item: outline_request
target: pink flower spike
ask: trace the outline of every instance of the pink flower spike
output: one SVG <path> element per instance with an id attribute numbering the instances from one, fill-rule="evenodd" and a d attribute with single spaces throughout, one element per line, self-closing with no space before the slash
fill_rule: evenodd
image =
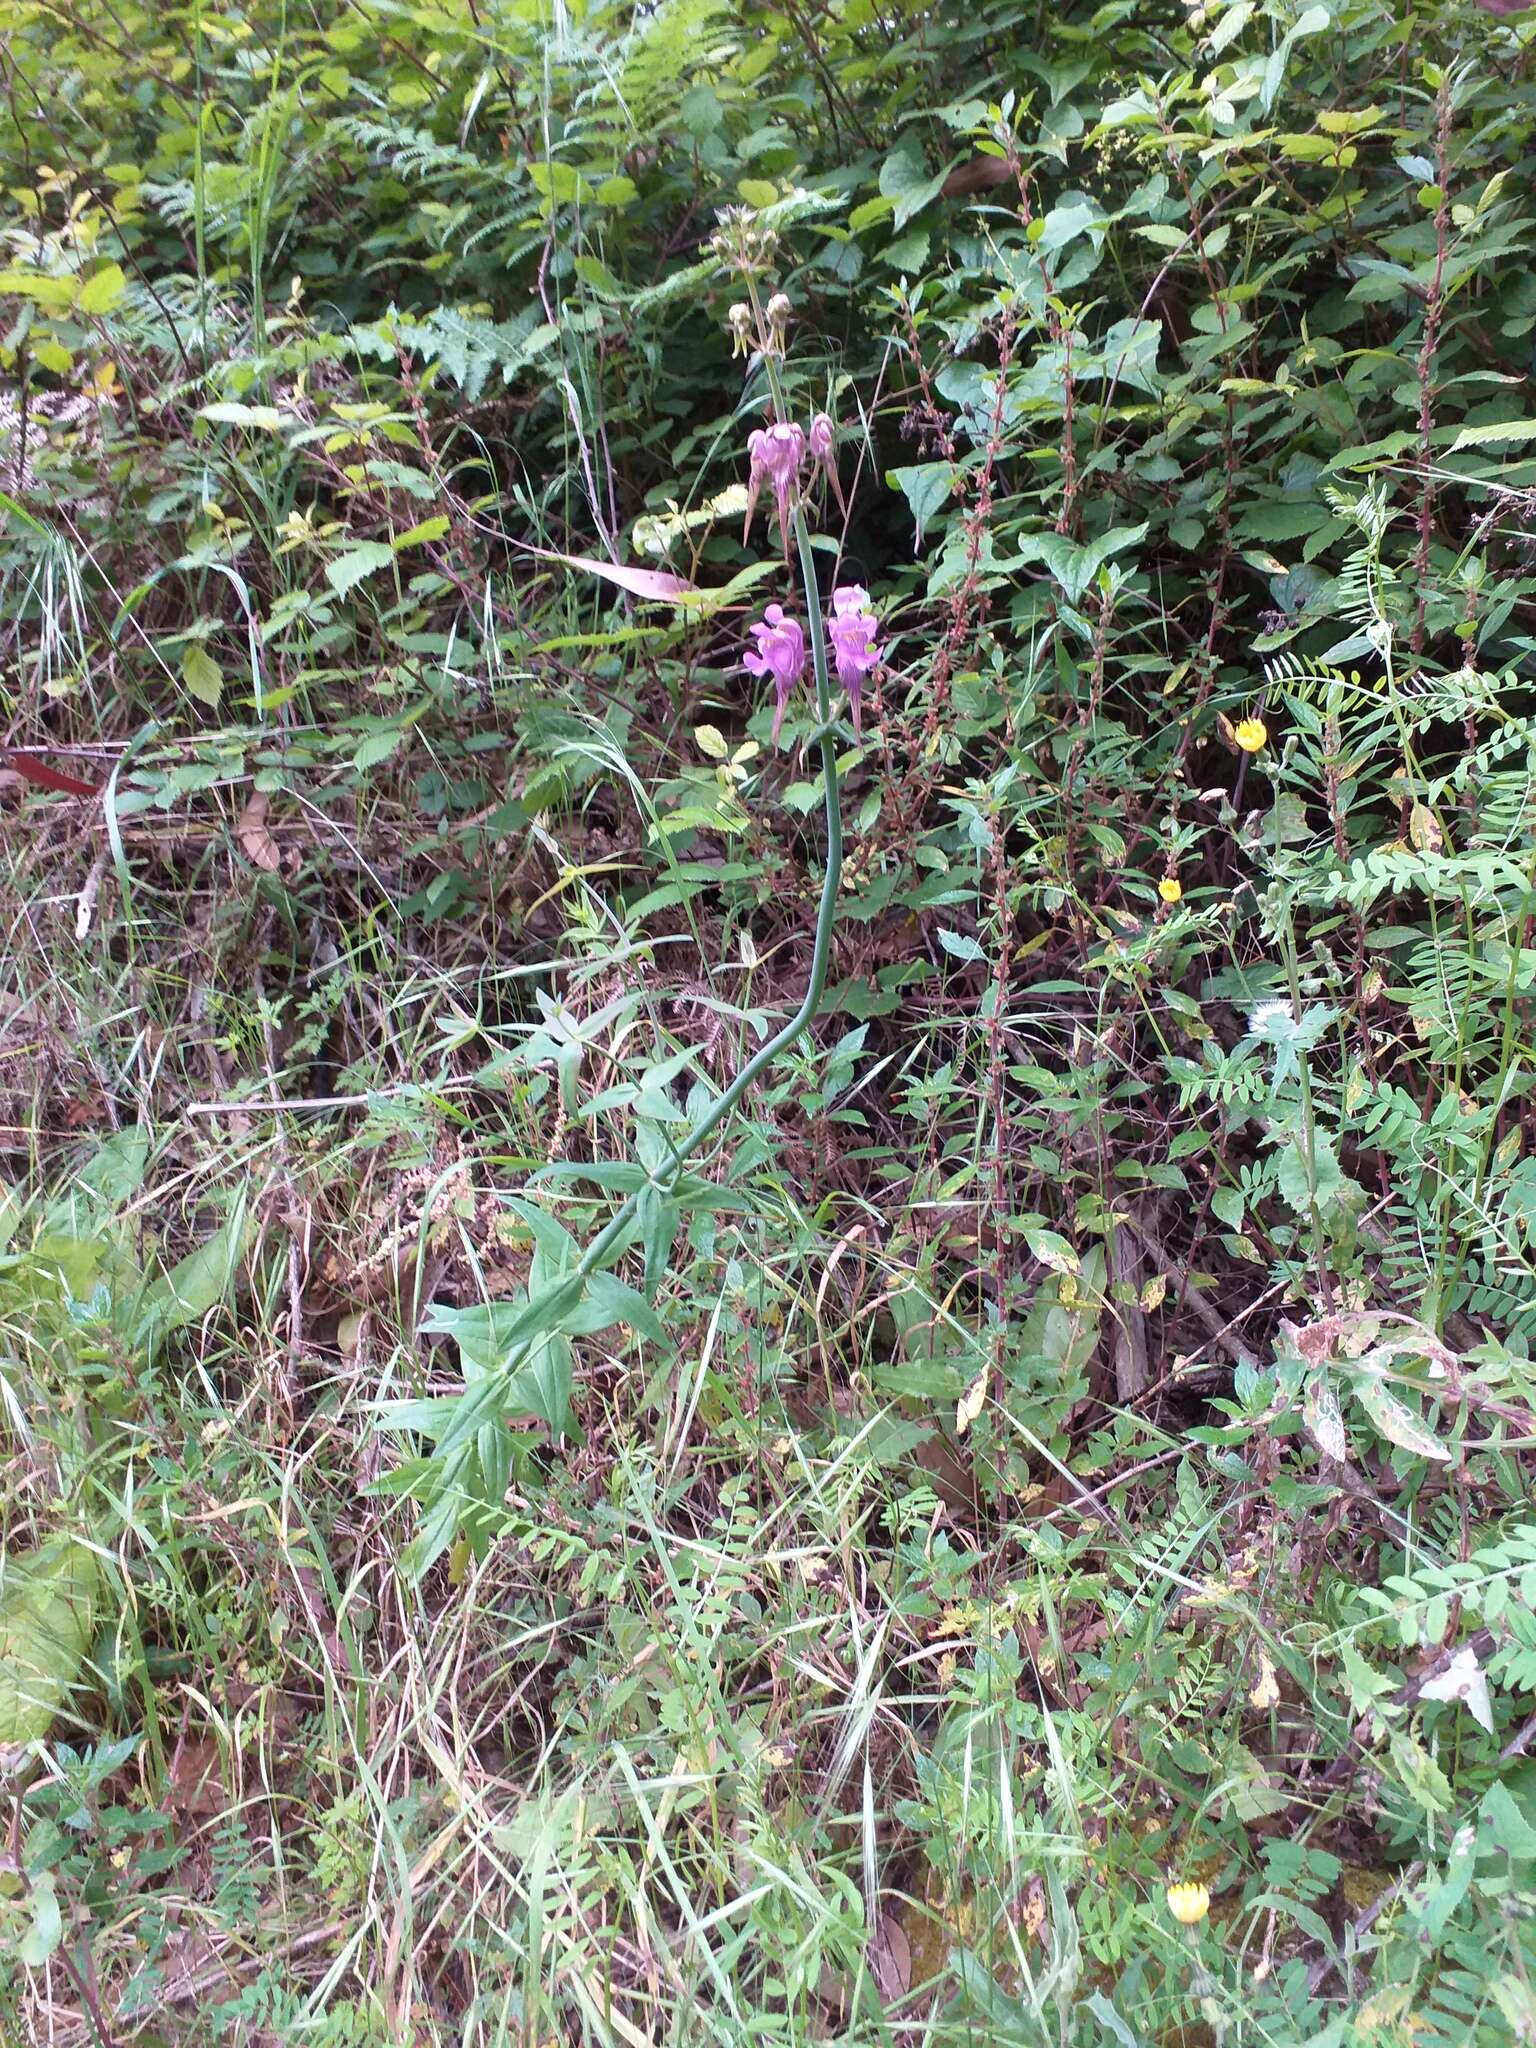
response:
<path id="1" fill-rule="evenodd" d="M 849 585 L 836 587 L 833 593 L 833 614 L 828 625 L 838 681 L 847 693 L 855 734 L 862 739 L 862 687 L 865 678 L 880 662 L 883 651 L 878 640 L 878 622 L 870 608 L 869 593 L 861 586 Z"/>
<path id="2" fill-rule="evenodd" d="M 815 415 L 811 420 L 806 439 L 807 450 L 812 461 L 825 477 L 830 486 L 840 511 L 847 513 L 836 464 L 835 445 L 836 425 L 829 415 L 823 412 Z"/>
<path id="3" fill-rule="evenodd" d="M 792 692 L 804 676 L 807 654 L 804 631 L 798 621 L 787 617 L 781 604 L 767 606 L 763 619 L 750 627 L 757 649 L 744 655 L 744 667 L 760 680 L 773 679 L 776 692 L 776 705 L 771 744 L 777 745 L 784 716 Z"/>
<path id="4" fill-rule="evenodd" d="M 788 522 L 791 505 L 798 492 L 800 472 L 804 461 L 806 441 L 802 429 L 791 423 L 777 422 L 766 428 L 756 430 L 748 436 L 749 474 L 749 502 L 743 541 L 745 545 L 750 526 L 751 515 L 764 481 L 768 480 L 773 490 L 782 543 L 788 553 Z"/>

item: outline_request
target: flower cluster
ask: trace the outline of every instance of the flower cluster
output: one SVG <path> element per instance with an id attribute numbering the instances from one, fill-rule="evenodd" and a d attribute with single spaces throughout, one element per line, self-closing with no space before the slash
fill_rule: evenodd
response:
<path id="1" fill-rule="evenodd" d="M 828 627 L 838 681 L 847 693 L 855 734 L 862 738 L 862 688 L 864 679 L 878 663 L 882 653 L 877 639 L 878 623 L 872 611 L 869 593 L 859 585 L 838 586 L 833 592 L 833 614 Z"/>
<path id="2" fill-rule="evenodd" d="M 717 213 L 717 229 L 710 242 L 711 253 L 723 264 L 744 276 L 763 273 L 771 266 L 779 241 L 776 230 L 759 222 L 753 209 L 746 207 L 729 207 Z"/>
<path id="3" fill-rule="evenodd" d="M 842 585 L 834 590 L 832 615 L 827 628 L 838 683 L 846 691 L 855 732 L 862 738 L 862 683 L 883 658 L 869 593 L 858 585 Z M 747 671 L 762 680 L 773 679 L 777 699 L 771 740 L 776 746 L 790 697 L 804 677 L 807 661 L 807 645 L 803 628 L 776 603 L 766 608 L 763 619 L 750 628 L 756 647 L 743 658 Z"/>
<path id="4" fill-rule="evenodd" d="M 747 446 L 749 462 L 748 505 L 743 535 L 744 546 L 749 536 L 752 515 L 766 482 L 772 488 L 782 544 L 787 554 L 790 512 L 802 493 L 802 477 L 809 457 L 812 468 L 826 479 L 841 509 L 846 509 L 836 465 L 834 421 L 825 413 L 817 413 L 805 429 L 788 422 L 778 422 L 749 434 Z"/>
<path id="5" fill-rule="evenodd" d="M 773 679 L 776 691 L 776 705 L 772 736 L 772 744 L 777 744 L 784 716 L 791 694 L 804 675 L 807 655 L 805 635 L 799 622 L 788 617 L 780 604 L 768 605 L 763 619 L 751 627 L 757 650 L 744 655 L 744 667 L 761 680 Z"/>

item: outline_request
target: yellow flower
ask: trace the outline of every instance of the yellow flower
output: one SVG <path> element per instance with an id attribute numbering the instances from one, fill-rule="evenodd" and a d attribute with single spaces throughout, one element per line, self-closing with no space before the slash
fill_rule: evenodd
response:
<path id="1" fill-rule="evenodd" d="M 1233 736 L 1239 748 L 1248 754 L 1255 754 L 1265 746 L 1268 738 L 1267 728 L 1262 719 L 1255 717 L 1240 720 L 1233 729 Z"/>
<path id="2" fill-rule="evenodd" d="M 1204 1919 L 1209 1912 L 1210 1898 L 1208 1889 L 1203 1883 L 1183 1882 L 1169 1885 L 1166 1890 L 1166 1900 L 1170 1913 L 1181 1925 L 1194 1926 Z"/>
<path id="3" fill-rule="evenodd" d="M 1158 882 L 1158 896 L 1165 905 L 1176 905 L 1182 899 L 1182 885 L 1176 877 L 1166 876 Z"/>

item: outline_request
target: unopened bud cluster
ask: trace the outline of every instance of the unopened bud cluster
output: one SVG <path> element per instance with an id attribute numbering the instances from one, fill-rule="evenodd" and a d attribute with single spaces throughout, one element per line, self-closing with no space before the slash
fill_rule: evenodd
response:
<path id="1" fill-rule="evenodd" d="M 743 276 L 761 275 L 770 268 L 778 247 L 779 238 L 776 229 L 759 224 L 755 211 L 745 207 L 732 207 L 717 213 L 718 227 L 710 242 L 710 251 L 721 263 Z"/>

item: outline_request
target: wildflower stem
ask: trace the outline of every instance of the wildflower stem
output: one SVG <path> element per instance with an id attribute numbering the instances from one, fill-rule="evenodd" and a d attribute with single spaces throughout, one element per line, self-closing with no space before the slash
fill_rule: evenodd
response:
<path id="1" fill-rule="evenodd" d="M 808 622 L 818 720 L 817 732 L 825 792 L 826 844 L 825 868 L 814 934 L 809 981 L 800 1005 L 785 1025 L 757 1050 L 673 1151 L 669 1169 L 649 1183 L 668 1195 L 676 1186 L 686 1162 L 731 1113 L 758 1077 L 803 1034 L 817 1013 L 827 982 L 832 931 L 843 862 L 843 839 L 835 725 L 832 720 L 825 629 L 820 606 L 811 538 L 802 507 L 795 505 L 792 515 Z M 641 1190 L 629 1196 L 590 1245 L 579 1263 L 578 1272 L 584 1275 L 600 1269 L 626 1242 L 641 1201 Z"/>

